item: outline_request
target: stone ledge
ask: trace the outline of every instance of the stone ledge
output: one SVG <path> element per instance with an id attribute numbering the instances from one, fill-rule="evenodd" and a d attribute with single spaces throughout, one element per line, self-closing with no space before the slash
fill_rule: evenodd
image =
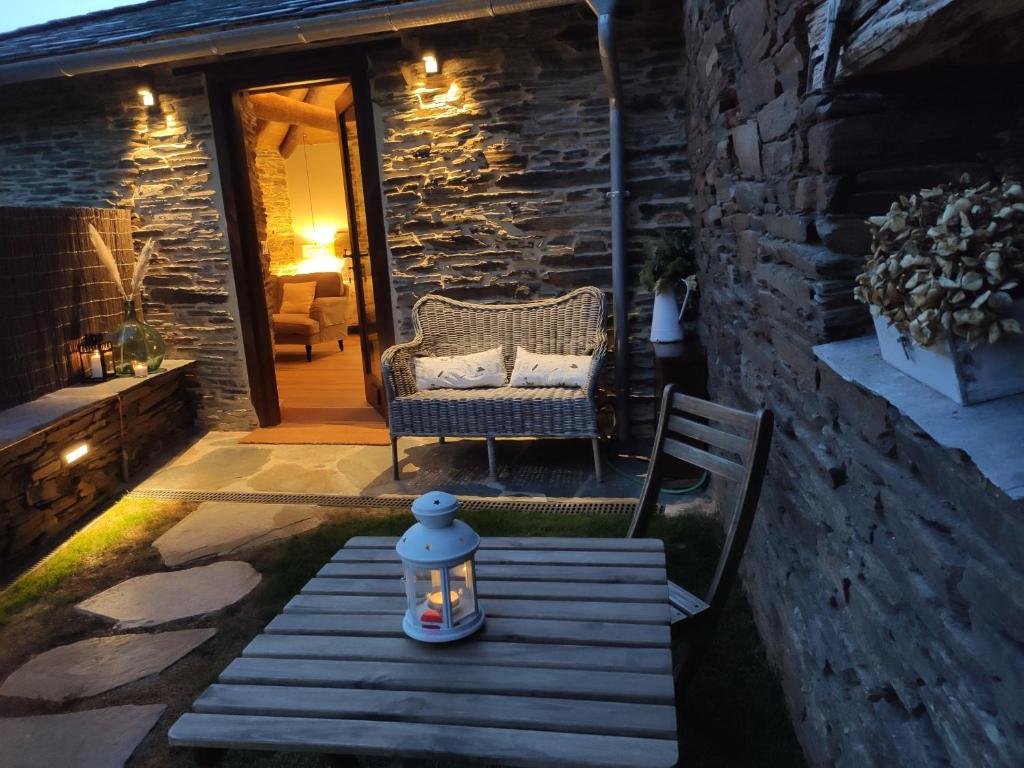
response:
<path id="1" fill-rule="evenodd" d="M 165 360 L 161 369 L 144 378 L 117 377 L 101 383 L 84 385 L 72 385 L 0 412 L 0 450 L 65 417 L 145 384 L 163 375 L 196 364 L 191 360 Z"/>
<path id="2" fill-rule="evenodd" d="M 861 387 L 886 400 L 943 447 L 963 451 L 989 481 L 1013 500 L 1024 499 L 1024 463 L 1019 459 L 1024 452 L 1024 394 L 1008 397 L 968 406 L 959 405 L 887 364 L 881 357 L 877 340 L 873 335 L 815 346 L 813 350 L 817 358 L 845 380 Z"/>

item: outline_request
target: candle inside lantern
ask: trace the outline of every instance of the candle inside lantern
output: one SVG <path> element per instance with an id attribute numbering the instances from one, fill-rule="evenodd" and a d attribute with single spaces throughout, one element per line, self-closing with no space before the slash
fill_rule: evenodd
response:
<path id="1" fill-rule="evenodd" d="M 441 591 L 432 592 L 427 595 L 427 602 L 429 607 L 436 610 L 440 610 L 442 606 L 443 595 Z M 450 590 L 450 598 L 451 608 L 454 609 L 458 606 L 461 598 L 458 592 Z"/>
<path id="2" fill-rule="evenodd" d="M 92 353 L 89 357 L 90 378 L 99 379 L 103 379 L 103 362 L 100 354 L 98 351 Z"/>
<path id="3" fill-rule="evenodd" d="M 133 376 L 137 378 L 147 377 L 148 373 L 148 368 L 145 362 L 132 361 L 132 368 Z"/>

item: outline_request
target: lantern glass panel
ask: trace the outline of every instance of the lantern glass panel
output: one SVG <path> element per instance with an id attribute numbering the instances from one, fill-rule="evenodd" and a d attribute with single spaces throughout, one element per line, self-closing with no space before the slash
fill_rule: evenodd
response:
<path id="1" fill-rule="evenodd" d="M 449 576 L 452 599 L 452 624 L 457 626 L 464 618 L 473 617 L 477 609 L 477 600 L 472 560 L 463 563 L 449 568 Z"/>
<path id="2" fill-rule="evenodd" d="M 78 366 L 83 380 L 89 382 L 103 381 L 114 376 L 113 357 L 110 343 L 104 341 L 102 335 L 92 333 L 81 338 L 78 344 Z"/>
<path id="3" fill-rule="evenodd" d="M 414 583 L 415 617 L 423 627 L 439 627 L 443 625 L 443 612 L 441 604 L 441 571 L 436 569 L 414 569 Z"/>

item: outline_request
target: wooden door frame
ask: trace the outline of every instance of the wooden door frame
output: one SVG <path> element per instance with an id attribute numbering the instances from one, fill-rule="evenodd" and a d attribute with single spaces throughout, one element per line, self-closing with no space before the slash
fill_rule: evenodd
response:
<path id="1" fill-rule="evenodd" d="M 369 51 L 397 45 L 397 41 L 384 41 L 369 45 L 323 49 L 239 59 L 183 69 L 175 72 L 201 72 L 205 78 L 225 214 L 225 221 L 251 400 L 261 427 L 277 425 L 281 419 L 268 308 L 260 261 L 248 262 L 245 254 L 260 254 L 242 125 L 233 96 L 238 91 L 297 81 L 324 79 L 349 79 L 353 92 L 367 223 L 367 244 L 370 254 L 381 346 L 386 348 L 395 342 L 383 199 L 367 61 Z"/>

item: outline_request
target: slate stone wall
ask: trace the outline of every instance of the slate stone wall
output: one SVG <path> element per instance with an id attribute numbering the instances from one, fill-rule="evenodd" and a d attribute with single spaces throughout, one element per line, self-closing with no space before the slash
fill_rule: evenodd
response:
<path id="1" fill-rule="evenodd" d="M 285 160 L 276 149 L 257 147 L 255 153 L 255 168 L 260 187 L 265 220 L 265 236 L 266 248 L 269 255 L 269 274 L 279 274 L 297 261 L 294 246 L 291 205 L 288 194 Z"/>
<path id="2" fill-rule="evenodd" d="M 145 379 L 121 395 L 121 411 L 115 396 L 74 412 L 26 438 L 0 448 L 0 564 L 8 565 L 32 556 L 38 557 L 52 548 L 54 540 L 125 487 L 124 466 L 131 473 L 143 468 L 149 461 L 175 445 L 192 430 L 196 415 L 194 364 Z M 83 459 L 69 466 L 62 461 L 63 452 L 84 441 L 90 449 Z"/>
<path id="3" fill-rule="evenodd" d="M 430 30 L 406 37 L 403 50 L 376 55 L 372 61 L 374 99 L 381 119 L 382 169 L 399 338 L 411 337 L 410 309 L 418 298 L 431 291 L 466 300 L 503 301 L 549 297 L 585 284 L 611 289 L 608 102 L 599 56 L 594 15 L 584 7 L 570 7 Z M 653 414 L 651 356 L 648 340 L 651 297 L 635 284 L 645 241 L 688 224 L 688 173 L 684 132 L 683 59 L 679 3 L 659 1 L 625 6 L 621 27 L 621 54 L 627 128 L 631 280 L 629 332 L 634 390 L 633 417 L 641 432 L 649 430 Z M 426 79 L 419 56 L 428 47 L 438 51 L 442 74 Z"/>
<path id="4" fill-rule="evenodd" d="M 781 671 L 794 722 L 811 763 L 820 766 L 1005 766 L 1022 764 L 1024 603 L 1020 553 L 1024 552 L 1024 509 L 986 481 L 965 456 L 943 449 L 884 401 L 844 381 L 812 356 L 813 344 L 869 333 L 869 312 L 851 299 L 851 288 L 869 241 L 862 219 L 885 210 L 895 195 L 969 172 L 978 176 L 1020 169 L 1023 126 L 1018 85 L 1011 96 L 982 77 L 931 71 L 864 81 L 829 94 L 811 93 L 809 28 L 820 22 L 823 4 L 801 0 L 692 1 L 686 4 L 688 132 L 701 266 L 702 331 L 708 348 L 712 397 L 746 408 L 770 405 L 778 421 L 766 487 L 745 562 L 745 581 L 764 642 Z"/>
<path id="5" fill-rule="evenodd" d="M 149 236 L 157 239 L 157 249 L 144 286 L 143 303 L 145 319 L 159 329 L 168 345 L 168 356 L 196 359 L 200 364 L 203 421 L 225 429 L 255 427 L 255 416 L 251 408 L 217 174 L 207 99 L 199 76 L 174 77 L 159 68 L 140 74 L 95 75 L 3 87 L 0 94 L 6 112 L 0 124 L 0 205 L 126 207 L 132 210 L 137 252 Z M 151 109 L 143 106 L 136 90 L 145 84 L 152 89 L 159 103 Z"/>

